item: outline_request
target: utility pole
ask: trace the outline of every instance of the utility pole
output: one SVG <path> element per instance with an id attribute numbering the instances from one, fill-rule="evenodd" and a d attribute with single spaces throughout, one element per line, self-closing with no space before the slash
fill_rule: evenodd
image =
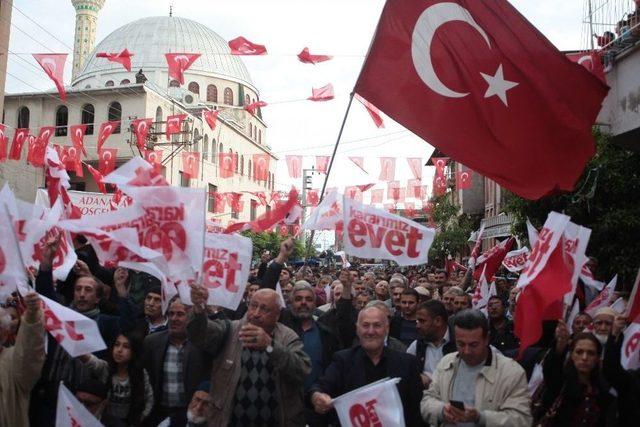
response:
<path id="1" fill-rule="evenodd" d="M 303 178 L 302 187 L 302 202 L 301 204 L 303 208 L 301 224 L 303 224 L 306 219 L 307 207 L 307 191 L 312 189 L 313 182 L 313 176 L 316 172 L 314 166 L 310 169 L 303 169 L 303 173 L 302 180 Z M 304 233 L 300 232 L 299 239 L 304 243 Z M 307 253 L 310 249 L 311 241 L 308 242 Z"/>

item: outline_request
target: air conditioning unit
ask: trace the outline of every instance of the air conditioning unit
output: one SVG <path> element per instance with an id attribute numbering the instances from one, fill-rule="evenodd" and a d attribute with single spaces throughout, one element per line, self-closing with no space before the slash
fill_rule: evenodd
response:
<path id="1" fill-rule="evenodd" d="M 185 92 L 182 97 L 182 101 L 185 105 L 192 106 L 196 105 L 200 103 L 199 95 L 193 93 L 189 91 L 185 91 Z"/>

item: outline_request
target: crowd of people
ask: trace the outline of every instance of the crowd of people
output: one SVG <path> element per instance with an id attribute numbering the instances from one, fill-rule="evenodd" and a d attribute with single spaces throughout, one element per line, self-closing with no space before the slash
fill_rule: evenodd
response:
<path id="1" fill-rule="evenodd" d="M 102 267 L 90 245 L 78 235 L 75 240 L 78 262 L 65 281 L 54 282 L 51 265 L 59 241 L 49 240 L 33 285 L 35 292 L 11 298 L 0 307 L 0 426 L 54 426 L 58 388 L 62 381 L 104 426 L 340 426 L 332 399 L 384 378 L 400 378 L 397 386 L 406 425 L 551 426 L 633 426 L 640 415 L 640 372 L 624 371 L 619 361 L 626 319 L 607 306 L 600 309 L 592 316 L 583 311 L 595 295 L 580 282 L 576 295 L 581 311 L 569 325 L 564 319 L 544 322 L 542 338 L 534 345 L 523 350 L 514 331 L 514 312 L 518 300 L 517 277 L 498 272 L 494 279 L 496 291 L 481 310 L 472 308 L 476 285 L 470 270 L 455 272 L 424 265 L 410 268 L 322 267 L 291 269 L 286 265 L 293 251 L 293 240 L 284 240 L 276 258 L 262 253 L 250 275 L 243 300 L 236 310 L 207 305 L 207 289 L 197 284 L 191 284 L 189 305 L 175 297 L 163 313 L 161 283 L 145 273 Z M 45 320 L 39 295 L 55 300 L 95 321 L 108 350 L 72 358 L 51 334 L 45 337 Z"/>

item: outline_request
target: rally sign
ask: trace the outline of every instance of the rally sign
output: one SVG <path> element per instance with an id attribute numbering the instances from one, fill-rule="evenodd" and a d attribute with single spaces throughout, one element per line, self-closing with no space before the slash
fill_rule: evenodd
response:
<path id="1" fill-rule="evenodd" d="M 640 323 L 634 322 L 624 330 L 624 339 L 621 351 L 621 364 L 624 370 L 634 370 L 640 368 Z"/>
<path id="2" fill-rule="evenodd" d="M 26 285 L 27 280 L 19 249 L 17 242 L 17 238 L 14 231 L 7 207 L 4 203 L 0 203 L 0 302 L 4 302 L 9 295 L 14 292 L 19 284 Z"/>
<path id="3" fill-rule="evenodd" d="M 343 217 L 343 206 L 342 204 L 343 196 L 336 191 L 332 191 L 326 195 L 322 201 L 311 213 L 309 217 L 302 226 L 302 230 L 339 230 Z"/>
<path id="4" fill-rule="evenodd" d="M 386 378 L 359 388 L 333 399 L 333 404 L 342 426 L 357 427 L 393 427 L 405 425 L 403 406 L 396 384 L 400 382 L 399 378 L 390 379 Z"/>
<path id="5" fill-rule="evenodd" d="M 83 216 L 104 213 L 108 212 L 112 210 L 113 194 L 106 194 L 91 192 L 69 190 L 68 194 L 74 206 L 78 207 Z M 35 204 L 47 207 L 50 206 L 49 198 L 46 189 L 38 189 L 36 195 Z M 122 197 L 117 205 L 119 209 L 130 205 L 131 199 L 127 197 Z"/>
<path id="6" fill-rule="evenodd" d="M 369 206 L 364 205 L 345 197 L 343 201 L 343 218 L 345 229 L 344 238 L 344 247 L 347 254 L 363 258 L 388 259 L 393 260 L 401 266 L 426 264 L 428 260 L 428 252 L 435 235 L 435 230 L 423 226 L 406 218 Z"/>
<path id="7" fill-rule="evenodd" d="M 58 396 L 55 427 L 101 427 L 103 426 L 87 408 L 75 398 L 75 396 L 64 386 L 63 382 L 60 382 L 58 392 Z"/>
<path id="8" fill-rule="evenodd" d="M 502 265 L 510 272 L 517 272 L 521 271 L 524 267 L 529 256 L 530 251 L 528 247 L 523 247 L 523 248 L 509 252 L 502 261 Z"/>

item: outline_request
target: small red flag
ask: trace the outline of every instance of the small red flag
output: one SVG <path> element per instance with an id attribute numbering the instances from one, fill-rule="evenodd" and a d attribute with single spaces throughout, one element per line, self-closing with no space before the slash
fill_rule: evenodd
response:
<path id="1" fill-rule="evenodd" d="M 199 174 L 200 166 L 200 152 L 188 152 L 182 151 L 182 172 L 187 175 L 192 179 L 197 179 Z"/>
<path id="2" fill-rule="evenodd" d="M 105 176 L 111 173 L 115 168 L 118 148 L 113 148 L 111 149 L 102 149 L 99 153 L 99 158 L 98 169 L 101 174 Z"/>
<path id="3" fill-rule="evenodd" d="M 368 174 L 368 173 L 364 168 L 364 158 L 362 157 L 349 157 L 350 160 L 364 172 Z"/>
<path id="4" fill-rule="evenodd" d="M 462 171 L 456 171 L 456 189 L 459 190 L 469 189 L 473 186 L 472 181 L 473 172 L 470 170 L 466 170 Z"/>
<path id="5" fill-rule="evenodd" d="M 330 156 L 316 156 L 316 170 L 320 173 L 327 173 L 327 171 L 330 159 Z"/>
<path id="6" fill-rule="evenodd" d="M 153 119 L 149 118 L 144 118 L 140 119 L 137 119 L 132 122 L 131 125 L 136 138 L 137 147 L 141 150 L 145 150 L 147 137 L 151 127 Z"/>
<path id="7" fill-rule="evenodd" d="M 33 54 L 33 56 L 49 77 L 54 83 L 58 91 L 62 101 L 66 101 L 66 94 L 64 84 L 64 67 L 68 54 Z"/>
<path id="8" fill-rule="evenodd" d="M 192 65 L 202 54 L 196 53 L 167 53 L 165 55 L 169 70 L 169 76 L 177 81 L 182 85 L 184 84 L 184 72 L 189 69 Z"/>
<path id="9" fill-rule="evenodd" d="M 62 146 L 62 154 L 60 159 L 64 166 L 67 171 L 72 171 L 79 177 L 83 177 L 83 171 L 82 164 L 79 149 L 73 146 Z"/>
<path id="10" fill-rule="evenodd" d="M 5 134 L 6 127 L 4 124 L 0 124 L 0 161 L 2 161 L 6 160 L 7 156 L 7 152 L 8 138 Z"/>
<path id="11" fill-rule="evenodd" d="M 407 197 L 410 197 L 422 200 L 423 196 L 423 191 L 421 183 L 421 180 L 417 179 L 407 180 Z"/>
<path id="12" fill-rule="evenodd" d="M 319 200 L 319 190 L 315 189 L 310 189 L 312 190 L 307 190 L 307 195 L 306 199 L 307 205 L 314 207 L 318 206 Z"/>
<path id="13" fill-rule="evenodd" d="M 290 177 L 296 179 L 301 177 L 302 163 L 303 158 L 299 155 L 289 155 L 285 156 L 288 172 Z"/>
<path id="14" fill-rule="evenodd" d="M 433 164 L 436 168 L 435 175 L 440 176 L 444 176 L 444 171 L 449 161 L 449 157 L 443 157 L 439 158 L 433 157 L 432 160 Z"/>
<path id="15" fill-rule="evenodd" d="M 396 159 L 391 157 L 381 157 L 380 160 L 381 168 L 379 178 L 379 180 L 386 181 L 393 181 L 395 177 L 395 163 Z"/>
<path id="16" fill-rule="evenodd" d="M 312 88 L 312 96 L 308 98 L 308 100 L 315 101 L 326 101 L 334 99 L 334 91 L 333 87 L 331 83 L 330 83 L 320 88 Z"/>
<path id="17" fill-rule="evenodd" d="M 359 185 L 355 186 L 363 193 L 368 190 L 374 186 L 375 186 L 375 183 L 367 183 L 369 184 Z"/>
<path id="18" fill-rule="evenodd" d="M 15 131 L 10 149 L 8 158 L 12 160 L 20 160 L 23 145 L 28 138 L 29 134 L 29 129 L 24 128 L 20 128 L 15 130 Z"/>
<path id="19" fill-rule="evenodd" d="M 268 174 L 269 170 L 270 155 L 266 153 L 259 154 L 253 154 L 253 171 L 254 179 L 260 181 L 267 181 L 269 176 Z"/>
<path id="20" fill-rule="evenodd" d="M 407 158 L 407 162 L 412 173 L 415 178 L 415 179 L 420 180 L 422 179 L 422 158 Z"/>
<path id="21" fill-rule="evenodd" d="M 203 110 L 203 116 L 210 129 L 213 130 L 215 129 L 217 123 L 217 119 L 220 112 L 220 110 Z"/>
<path id="22" fill-rule="evenodd" d="M 172 115 L 167 117 L 166 128 L 166 136 L 169 140 L 173 134 L 176 134 L 182 131 L 182 123 L 186 118 L 188 114 L 181 114 L 179 115 Z"/>
<path id="23" fill-rule="evenodd" d="M 373 121 L 377 128 L 384 128 L 384 122 L 380 114 L 380 110 L 368 101 L 358 94 L 356 92 L 355 97 L 366 109 Z"/>
<path id="24" fill-rule="evenodd" d="M 162 165 L 163 151 L 161 150 L 144 150 L 144 156 L 145 160 L 150 164 L 154 166 L 154 170 L 158 173 L 160 173 L 162 169 Z"/>
<path id="25" fill-rule="evenodd" d="M 253 43 L 241 36 L 229 41 L 228 44 L 231 50 L 231 55 L 263 55 L 267 53 L 267 50 L 265 46 Z"/>
<path id="26" fill-rule="evenodd" d="M 129 72 L 131 72 L 131 57 L 134 55 L 131 53 L 126 48 L 119 53 L 111 53 L 101 52 L 96 54 L 96 58 L 104 58 L 111 62 L 119 63 Z"/>
<path id="27" fill-rule="evenodd" d="M 120 121 L 109 121 L 101 124 L 97 140 L 97 152 L 100 153 L 104 144 L 109 137 L 120 125 Z"/>
<path id="28" fill-rule="evenodd" d="M 44 167 L 45 161 L 46 149 L 50 141 L 50 137 L 54 134 L 55 128 L 51 126 L 47 127 L 42 127 L 39 132 L 38 136 L 30 147 L 31 157 L 28 156 L 28 160 L 33 166 L 38 167 Z"/>
<path id="29" fill-rule="evenodd" d="M 414 217 L 416 212 L 415 207 L 415 203 L 411 202 L 405 202 L 404 204 L 405 208 L 404 210 L 405 216 L 409 218 L 413 218 Z"/>
<path id="30" fill-rule="evenodd" d="M 232 212 L 235 213 L 240 213 L 243 209 L 244 202 L 241 202 L 242 194 L 242 193 L 228 192 L 226 195 L 227 202 L 231 208 Z"/>
<path id="31" fill-rule="evenodd" d="M 255 115 L 257 109 L 260 108 L 264 107 L 268 105 L 265 101 L 258 101 L 245 105 L 244 109 L 250 113 L 250 114 Z"/>
<path id="32" fill-rule="evenodd" d="M 383 189 L 376 189 L 371 191 L 371 203 L 383 203 L 384 191 Z"/>
<path id="33" fill-rule="evenodd" d="M 85 149 L 83 141 L 86 133 L 87 125 L 85 124 L 78 125 L 73 125 L 69 127 L 71 142 L 78 152 L 82 152 L 86 157 L 87 153 Z"/>
<path id="34" fill-rule="evenodd" d="M 433 188 L 433 194 L 437 196 L 440 196 L 445 194 L 447 189 L 447 179 L 442 175 L 434 175 Z"/>
<path id="35" fill-rule="evenodd" d="M 229 153 L 219 152 L 219 176 L 222 178 L 229 178 L 233 177 L 235 169 L 235 165 L 237 160 L 237 156 L 233 153 Z"/>
<path id="36" fill-rule="evenodd" d="M 318 55 L 310 54 L 308 47 L 306 47 L 298 54 L 298 58 L 300 62 L 314 64 L 321 62 L 327 61 L 332 59 L 332 56 L 328 55 Z"/>
<path id="37" fill-rule="evenodd" d="M 107 193 L 106 186 L 103 181 L 104 176 L 97 170 L 87 163 L 84 163 L 90 173 L 97 184 L 99 189 L 101 193 L 105 194 Z"/>

